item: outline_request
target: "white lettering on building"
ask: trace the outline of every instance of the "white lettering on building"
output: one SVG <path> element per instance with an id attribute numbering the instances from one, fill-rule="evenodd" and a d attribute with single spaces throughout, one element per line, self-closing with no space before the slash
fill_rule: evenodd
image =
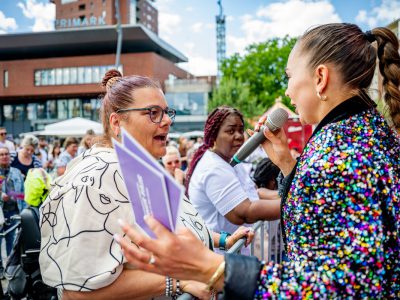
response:
<path id="1" fill-rule="evenodd" d="M 85 17 L 81 19 L 82 18 L 55 19 L 55 26 L 58 28 L 78 27 L 95 26 L 106 25 L 105 19 L 105 15 L 97 17 L 93 16 L 92 16 L 88 19 Z"/>

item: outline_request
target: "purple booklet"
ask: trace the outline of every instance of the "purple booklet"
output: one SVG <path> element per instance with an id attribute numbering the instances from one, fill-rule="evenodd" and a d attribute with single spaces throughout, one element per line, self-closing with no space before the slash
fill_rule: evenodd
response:
<path id="1" fill-rule="evenodd" d="M 155 237 L 153 233 L 143 219 L 145 215 L 152 215 L 173 232 L 175 228 L 175 224 L 172 220 L 167 190 L 163 174 L 142 159 L 137 155 L 129 150 L 123 145 L 113 140 L 114 147 L 116 151 L 124 180 L 133 209 L 136 221 L 139 226 L 152 237 Z"/>
<path id="2" fill-rule="evenodd" d="M 184 194 L 184 191 L 182 187 L 151 155 L 125 130 L 122 127 L 122 142 L 125 147 L 138 156 L 144 161 L 153 166 L 155 170 L 157 170 L 164 175 L 165 180 L 167 189 L 169 202 L 171 210 L 172 219 L 174 224 L 174 229 L 178 216 L 179 204 L 180 204 Z"/>

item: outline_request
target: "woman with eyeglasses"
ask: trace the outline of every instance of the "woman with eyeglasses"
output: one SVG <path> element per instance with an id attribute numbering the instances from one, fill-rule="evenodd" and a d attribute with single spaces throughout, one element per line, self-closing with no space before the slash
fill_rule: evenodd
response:
<path id="1" fill-rule="evenodd" d="M 112 138 L 120 141 L 122 127 L 134 137 L 154 158 L 159 159 L 166 153 L 166 138 L 175 116 L 175 110 L 167 107 L 167 103 L 160 86 L 148 78 L 139 76 L 122 76 L 117 70 L 110 70 L 105 75 L 102 82 L 106 90 L 102 103 L 101 112 L 104 134 L 92 147 L 70 162 L 64 175 L 56 180 L 50 193 L 41 208 L 41 245 L 40 263 L 43 279 L 46 284 L 63 289 L 63 299 L 148 299 L 164 295 L 169 297 L 186 291 L 202 299 L 208 298 L 209 293 L 203 291 L 204 285 L 196 282 L 182 281 L 141 271 L 126 263 L 118 245 L 113 239 L 113 233 L 119 230 L 117 219 L 129 220 L 131 226 L 135 224 L 132 208 L 119 166 L 117 156 L 112 146 Z M 206 247 L 212 249 L 213 241 L 205 225 L 186 198 L 182 203 L 178 226 L 189 226 Z M 248 232 L 242 231 L 235 239 L 245 236 Z"/>

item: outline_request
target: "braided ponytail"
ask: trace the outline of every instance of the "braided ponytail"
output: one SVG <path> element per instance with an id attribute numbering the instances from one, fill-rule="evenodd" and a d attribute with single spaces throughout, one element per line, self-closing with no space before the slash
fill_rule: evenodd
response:
<path id="1" fill-rule="evenodd" d="M 383 77 L 384 100 L 388 107 L 389 111 L 394 126 L 400 133 L 400 89 L 399 91 L 400 83 L 400 64 L 399 45 L 399 41 L 393 32 L 387 28 L 380 27 L 372 30 L 372 32 L 377 42 L 377 53 L 379 61 L 379 70 Z"/>

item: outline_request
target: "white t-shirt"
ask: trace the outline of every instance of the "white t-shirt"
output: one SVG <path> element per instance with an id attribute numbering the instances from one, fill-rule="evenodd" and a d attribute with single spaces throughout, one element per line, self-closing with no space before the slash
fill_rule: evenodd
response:
<path id="1" fill-rule="evenodd" d="M 120 170 L 117 157 L 113 148 L 90 148 L 70 162 L 64 175 L 56 179 L 48 197 L 40 208 L 41 218 L 41 250 L 39 259 L 43 280 L 48 285 L 69 290 L 87 291 L 100 288 L 111 284 L 120 274 L 126 262 L 120 251 L 120 247 L 113 239 L 113 233 L 123 234 L 117 221 L 119 218 L 135 226 L 134 216 L 132 208 Z M 205 224 L 188 200 L 184 199 L 180 206 L 178 226 L 187 226 L 209 248 L 210 236 Z"/>
<path id="2" fill-rule="evenodd" d="M 210 229 L 217 232 L 224 231 L 233 233 L 239 226 L 228 221 L 224 216 L 242 202 L 247 199 L 254 201 L 259 199 L 255 185 L 251 180 L 248 174 L 240 163 L 233 168 L 219 156 L 213 152 L 208 150 L 204 154 L 196 166 L 191 178 L 189 186 L 189 198 Z"/>

